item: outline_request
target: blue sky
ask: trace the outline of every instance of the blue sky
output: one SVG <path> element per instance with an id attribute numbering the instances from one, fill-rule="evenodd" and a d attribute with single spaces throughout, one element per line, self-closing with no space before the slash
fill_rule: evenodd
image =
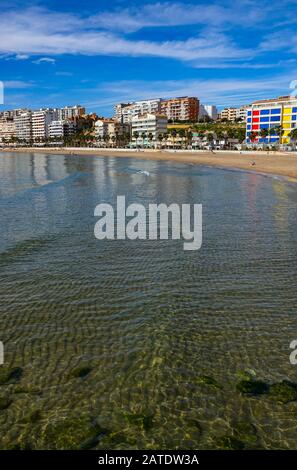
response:
<path id="1" fill-rule="evenodd" d="M 101 115 L 113 115 L 113 103 L 147 98 L 189 95 L 199 97 L 203 103 L 223 106 L 247 104 L 259 98 L 267 98 L 290 93 L 290 81 L 297 79 L 297 9 L 296 0 L 266 1 L 245 0 L 236 2 L 229 0 L 212 2 L 188 0 L 158 1 L 89 0 L 85 2 L 76 0 L 22 1 L 13 1 L 0 0 L 0 79 L 5 84 L 5 101 L 0 110 L 18 107 L 52 107 L 78 103 L 86 106 L 89 112 L 94 111 Z"/>

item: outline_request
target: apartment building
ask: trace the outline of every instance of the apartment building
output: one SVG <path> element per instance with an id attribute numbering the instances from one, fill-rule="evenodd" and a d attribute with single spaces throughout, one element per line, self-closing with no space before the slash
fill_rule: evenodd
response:
<path id="1" fill-rule="evenodd" d="M 57 110 L 51 109 L 40 109 L 40 110 L 32 112 L 32 136 L 34 141 L 42 140 L 49 137 L 49 126 L 53 120 L 57 120 Z"/>
<path id="2" fill-rule="evenodd" d="M 126 135 L 130 137 L 130 124 L 124 124 L 120 122 L 115 119 L 107 119 L 103 118 L 95 121 L 95 135 L 98 140 L 106 140 L 113 141 L 115 137 L 120 139 Z"/>
<path id="3" fill-rule="evenodd" d="M 167 119 L 173 121 L 186 121 L 197 122 L 199 118 L 199 102 L 198 98 L 194 97 L 181 97 L 161 101 L 161 114 L 167 116 Z"/>
<path id="4" fill-rule="evenodd" d="M 61 121 L 68 120 L 72 120 L 75 118 L 80 117 L 86 114 L 86 109 L 79 105 L 75 105 L 77 106 L 66 106 L 62 108 L 57 109 L 57 120 Z"/>
<path id="5" fill-rule="evenodd" d="M 50 123 L 48 127 L 48 134 L 49 138 L 60 138 L 62 139 L 74 133 L 76 128 L 75 124 L 70 121 L 62 120 L 55 120 Z"/>
<path id="6" fill-rule="evenodd" d="M 290 134 L 292 130 L 296 129 L 297 125 L 297 99 L 289 96 L 274 98 L 276 99 L 261 100 L 254 102 L 247 111 L 246 135 L 247 143 L 274 143 L 289 144 L 291 141 Z M 260 132 L 264 130 L 262 134 Z"/>
<path id="7" fill-rule="evenodd" d="M 28 142 L 32 140 L 32 112 L 30 111 L 25 111 L 16 116 L 14 120 L 15 124 L 16 132 L 16 137 L 21 140 L 24 141 Z"/>
<path id="8" fill-rule="evenodd" d="M 166 116 L 161 114 L 157 114 L 147 113 L 147 114 L 136 116 L 132 118 L 132 144 L 144 143 L 148 143 L 152 141 L 158 141 L 159 135 L 167 133 L 167 127 L 168 121 Z"/>
<path id="9" fill-rule="evenodd" d="M 206 105 L 200 104 L 199 109 L 199 119 L 203 119 L 205 117 L 215 121 L 218 117 L 218 111 L 216 106 L 212 105 Z"/>
<path id="10" fill-rule="evenodd" d="M 10 118 L 2 118 L 4 117 L 0 118 L 0 142 L 2 143 L 11 139 L 16 136 L 16 129 L 15 122 Z"/>
<path id="11" fill-rule="evenodd" d="M 242 122 L 246 122 L 247 115 L 247 111 L 249 107 L 249 105 L 247 106 L 243 106 L 239 108 L 236 109 L 236 118 L 237 120 L 241 120 Z"/>
<path id="12" fill-rule="evenodd" d="M 234 107 L 230 107 L 222 110 L 219 115 L 221 121 L 222 120 L 235 121 L 237 116 L 237 109 Z"/>
<path id="13" fill-rule="evenodd" d="M 245 122 L 246 120 L 248 106 L 243 106 L 238 108 L 234 107 L 231 107 L 223 109 L 219 114 L 219 118 L 222 120 L 227 120 L 233 122 L 241 120 L 241 121 Z"/>
<path id="14" fill-rule="evenodd" d="M 126 124 L 131 122 L 134 117 L 140 115 L 148 114 L 152 113 L 153 114 L 160 113 L 161 103 L 161 99 L 153 99 L 138 101 L 131 103 L 122 103 L 115 106 L 115 117 L 118 121 Z"/>

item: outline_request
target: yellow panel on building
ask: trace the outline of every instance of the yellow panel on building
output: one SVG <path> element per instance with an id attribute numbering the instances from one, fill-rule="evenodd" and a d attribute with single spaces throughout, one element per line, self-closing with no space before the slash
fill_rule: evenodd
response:
<path id="1" fill-rule="evenodd" d="M 292 114 L 292 107 L 286 107 L 285 109 L 284 107 L 283 114 Z"/>
<path id="2" fill-rule="evenodd" d="M 290 121 L 291 121 L 291 116 L 289 115 L 284 115 L 283 118 L 283 122 Z"/>
<path id="3" fill-rule="evenodd" d="M 291 123 L 290 122 L 288 123 L 284 123 L 283 126 L 284 129 L 290 129 L 291 127 Z"/>

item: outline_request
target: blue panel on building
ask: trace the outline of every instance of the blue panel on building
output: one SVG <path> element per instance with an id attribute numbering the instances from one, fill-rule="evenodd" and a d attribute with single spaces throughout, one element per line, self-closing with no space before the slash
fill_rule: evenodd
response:
<path id="1" fill-rule="evenodd" d="M 250 111 L 248 111 L 247 114 L 249 116 L 251 116 L 252 112 Z"/>
<path id="2" fill-rule="evenodd" d="M 251 123 L 251 118 L 247 118 L 247 122 L 250 123 Z"/>
<path id="3" fill-rule="evenodd" d="M 275 108 L 277 109 L 271 109 L 271 114 L 281 114 L 281 109 L 279 108 Z"/>
<path id="4" fill-rule="evenodd" d="M 269 128 L 269 124 L 268 123 L 266 124 L 260 124 L 260 129 L 268 129 Z"/>
<path id="5" fill-rule="evenodd" d="M 270 120 L 273 122 L 280 122 L 280 116 L 271 116 Z"/>
<path id="6" fill-rule="evenodd" d="M 269 122 L 269 116 L 265 116 L 267 117 L 260 117 L 260 122 Z"/>
<path id="7" fill-rule="evenodd" d="M 260 113 L 262 115 L 269 115 L 270 114 L 270 110 L 261 110 Z"/>
<path id="8" fill-rule="evenodd" d="M 292 112 L 293 113 L 297 113 L 297 107 L 293 107 Z"/>

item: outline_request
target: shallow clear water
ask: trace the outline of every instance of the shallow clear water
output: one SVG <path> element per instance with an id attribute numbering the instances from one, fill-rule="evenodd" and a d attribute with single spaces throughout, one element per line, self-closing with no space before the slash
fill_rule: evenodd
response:
<path id="1" fill-rule="evenodd" d="M 32 154 L 0 155 L 0 337 L 5 349 L 5 367 L 21 367 L 22 374 L 0 385 L 0 396 L 10 402 L 0 412 L 0 448 L 76 448 L 80 447 L 126 449 L 210 449 L 220 447 L 220 438 L 227 436 L 238 438 L 248 448 L 297 448 L 297 402 L 282 404 L 271 401 L 267 396 L 243 396 L 235 389 L 243 370 L 251 369 L 258 379 L 271 383 L 287 379 L 297 382 L 297 367 L 289 363 L 289 343 L 297 337 L 297 187 L 276 178 L 191 165 L 133 159 Z M 181 241 L 99 241 L 94 238 L 94 207 L 102 201 L 114 203 L 117 195 L 126 195 L 127 202 L 156 203 L 203 203 L 203 245 L 200 251 L 184 252 Z M 76 377 L 73 371 L 78 367 L 88 367 L 85 377 Z M 214 383 L 205 383 L 205 376 L 210 377 Z M 139 170 L 149 171 L 150 176 L 140 174 Z"/>

